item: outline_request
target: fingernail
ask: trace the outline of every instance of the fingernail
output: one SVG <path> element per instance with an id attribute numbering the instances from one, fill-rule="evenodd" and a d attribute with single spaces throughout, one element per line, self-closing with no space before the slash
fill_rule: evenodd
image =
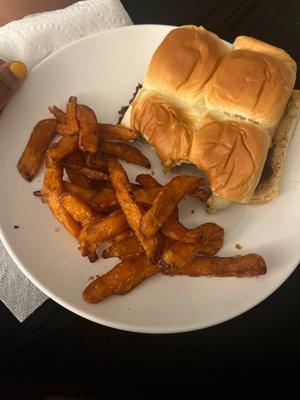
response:
<path id="1" fill-rule="evenodd" d="M 27 68 L 25 64 L 23 62 L 19 61 L 12 61 L 9 66 L 9 69 L 12 74 L 18 79 L 21 80 L 25 78 L 27 74 Z"/>

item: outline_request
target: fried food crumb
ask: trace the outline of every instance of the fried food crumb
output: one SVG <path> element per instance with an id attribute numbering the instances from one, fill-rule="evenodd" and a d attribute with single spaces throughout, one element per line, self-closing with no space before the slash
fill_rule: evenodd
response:
<path id="1" fill-rule="evenodd" d="M 15 229 L 19 229 L 19 225 L 14 225 L 13 229 L 14 228 Z"/>
<path id="2" fill-rule="evenodd" d="M 58 228 L 55 228 L 55 233 L 58 233 L 60 231 L 60 227 L 56 227 Z"/>
<path id="3" fill-rule="evenodd" d="M 154 176 L 155 176 L 155 171 L 153 170 L 151 170 L 151 175 Z"/>
<path id="4" fill-rule="evenodd" d="M 191 214 L 194 214 L 195 210 L 191 210 Z"/>
<path id="5" fill-rule="evenodd" d="M 88 279 L 89 281 L 93 281 L 94 280 L 94 276 L 90 276 Z"/>
<path id="6" fill-rule="evenodd" d="M 241 250 L 242 248 L 242 246 L 240 244 L 236 244 L 235 247 L 236 249 Z"/>

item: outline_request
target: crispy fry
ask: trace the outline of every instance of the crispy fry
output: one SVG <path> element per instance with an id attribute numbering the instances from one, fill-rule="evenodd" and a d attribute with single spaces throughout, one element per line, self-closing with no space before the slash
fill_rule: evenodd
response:
<path id="1" fill-rule="evenodd" d="M 34 128 L 24 151 L 21 157 L 18 162 L 17 167 L 20 173 L 26 181 L 30 181 L 36 176 L 43 161 L 45 153 L 53 136 L 55 135 L 57 123 L 56 119 L 46 119 L 37 123 Z"/>
<path id="2" fill-rule="evenodd" d="M 87 256 L 90 262 L 93 263 L 97 261 L 98 260 L 98 256 L 96 252 L 93 252 L 87 255 Z"/>
<path id="3" fill-rule="evenodd" d="M 97 154 L 90 154 L 92 153 L 88 154 L 86 161 L 87 166 L 94 169 L 105 172 L 106 174 L 108 171 L 108 165 L 107 163 L 108 161 L 102 158 L 99 158 Z"/>
<path id="4" fill-rule="evenodd" d="M 50 159 L 47 159 L 43 190 L 44 197 L 51 211 L 57 220 L 68 230 L 70 234 L 76 238 L 78 238 L 81 228 L 80 224 L 64 209 L 60 203 L 60 196 L 63 192 L 65 190 L 62 182 L 63 170 L 59 163 L 54 161 Z"/>
<path id="5" fill-rule="evenodd" d="M 94 111 L 90 108 L 84 105 L 77 105 L 77 117 L 80 125 L 79 136 L 79 147 L 82 151 L 86 151 L 91 153 L 95 153 L 98 151 L 99 135 L 97 119 Z"/>
<path id="6" fill-rule="evenodd" d="M 83 228 L 80 234 L 80 245 L 81 251 L 84 256 L 96 250 L 101 243 L 106 241 L 115 236 L 127 230 L 129 226 L 123 212 L 120 211 L 112 214 L 94 223 L 89 224 Z"/>
<path id="7" fill-rule="evenodd" d="M 104 141 L 109 141 L 120 140 L 131 141 L 137 139 L 138 135 L 138 132 L 132 129 L 130 129 L 122 125 L 118 125 L 108 124 L 99 123 L 98 125 L 99 127 L 99 131 L 101 136 Z"/>
<path id="8" fill-rule="evenodd" d="M 160 228 L 171 214 L 174 209 L 187 193 L 194 189 L 203 183 L 203 179 L 192 176 L 177 176 L 171 180 L 168 184 L 163 187 L 155 199 L 152 206 L 145 214 L 141 220 L 141 231 L 146 238 L 152 237 Z"/>
<path id="9" fill-rule="evenodd" d="M 110 241 L 111 243 L 115 243 L 120 241 L 128 237 L 134 233 L 132 231 L 129 227 L 129 229 L 111 238 Z"/>
<path id="10" fill-rule="evenodd" d="M 77 118 L 77 97 L 73 96 L 71 96 L 67 104 L 66 109 L 66 123 L 59 123 L 57 126 L 57 132 L 63 135 L 71 135 L 78 134 L 79 130 L 79 126 Z"/>
<path id="11" fill-rule="evenodd" d="M 96 303 L 101 301 L 111 295 L 122 295 L 127 293 L 139 284 L 145 279 L 157 274 L 160 270 L 159 266 L 151 264 L 149 260 L 144 255 L 133 261 L 128 260 L 117 264 L 112 270 L 93 281 L 88 286 L 83 292 L 83 297 L 86 302 L 91 303 Z"/>
<path id="12" fill-rule="evenodd" d="M 144 188 L 149 189 L 161 188 L 162 186 L 162 185 L 158 183 L 154 177 L 150 174 L 138 174 L 136 178 L 136 182 L 137 182 L 143 186 Z"/>
<path id="13" fill-rule="evenodd" d="M 62 110 L 56 106 L 55 105 L 53 106 L 48 108 L 49 110 L 54 116 L 57 119 L 58 123 L 63 124 L 67 124 L 67 120 L 66 113 Z"/>
<path id="14" fill-rule="evenodd" d="M 102 180 L 107 181 L 108 179 L 108 175 L 100 171 L 86 167 L 74 164 L 69 164 L 65 162 L 63 162 L 62 165 L 66 167 L 70 168 L 81 173 L 86 177 L 92 180 L 97 180 L 95 181 Z"/>
<path id="15" fill-rule="evenodd" d="M 109 160 L 109 176 L 112 183 L 114 187 L 118 201 L 127 219 L 128 223 L 140 241 L 144 248 L 147 255 L 152 263 L 156 264 L 159 258 L 160 254 L 160 240 L 157 235 L 147 240 L 143 235 L 140 230 L 140 221 L 142 217 L 142 213 L 137 205 L 131 197 L 127 189 L 129 184 L 128 178 L 126 173 L 124 169 L 121 164 L 113 160 Z"/>
<path id="16" fill-rule="evenodd" d="M 64 159 L 66 172 L 71 183 L 72 183 L 78 186 L 89 189 L 93 188 L 93 182 L 88 178 L 81 172 L 80 171 L 75 169 L 68 166 L 66 165 L 71 164 L 77 165 L 83 167 L 86 165 L 86 156 L 83 152 L 78 149 L 73 152 L 67 155 Z"/>
<path id="17" fill-rule="evenodd" d="M 68 192 L 73 194 L 77 195 L 80 199 L 89 204 L 89 200 L 99 192 L 95 189 L 88 189 L 81 187 L 69 182 L 65 181 L 63 183 Z"/>
<path id="18" fill-rule="evenodd" d="M 194 197 L 198 198 L 201 202 L 203 202 L 205 205 L 211 194 L 205 190 L 201 188 L 196 188 L 189 194 L 193 197 Z"/>
<path id="19" fill-rule="evenodd" d="M 133 234 L 120 241 L 118 241 L 112 244 L 106 249 L 103 251 L 102 256 L 105 259 L 113 257 L 117 257 L 122 260 L 136 258 L 141 255 L 145 253 L 144 249 L 140 242 L 136 236 Z"/>
<path id="20" fill-rule="evenodd" d="M 118 158 L 122 159 L 131 163 L 143 166 L 147 168 L 151 167 L 150 161 L 142 154 L 140 150 L 126 143 L 118 143 L 104 142 L 100 147 L 100 151 L 103 151 Z"/>
<path id="21" fill-rule="evenodd" d="M 37 190 L 33 192 L 33 195 L 37 197 L 43 197 L 43 191 L 41 190 Z"/>
<path id="22" fill-rule="evenodd" d="M 148 189 L 139 189 L 135 192 L 134 196 L 135 200 L 138 204 L 143 204 L 152 205 L 157 197 L 161 190 L 161 188 L 150 188 Z"/>
<path id="23" fill-rule="evenodd" d="M 164 265 L 162 272 L 167 275 L 188 275 L 193 277 L 204 276 L 227 277 L 252 277 L 266 274 L 266 265 L 264 260 L 259 254 L 249 254 L 244 256 L 226 257 L 202 257 L 198 256 L 182 267 L 180 267 L 173 265 Z"/>
<path id="24" fill-rule="evenodd" d="M 91 222 L 91 221 L 95 221 L 101 217 L 97 216 L 89 206 L 83 202 L 80 198 L 73 194 L 65 192 L 61 196 L 60 200 L 61 204 L 70 215 L 78 222 L 83 226 Z"/>
<path id="25" fill-rule="evenodd" d="M 78 143 L 78 137 L 76 136 L 63 136 L 65 137 L 61 137 L 59 141 L 50 146 L 48 150 L 47 151 L 47 157 L 57 161 L 61 160 L 70 153 L 71 153 L 77 149 Z"/>
<path id="26" fill-rule="evenodd" d="M 118 205 L 118 202 L 115 191 L 113 188 L 105 188 L 100 191 L 94 196 L 90 199 L 90 205 L 95 209 L 99 210 L 99 212 L 104 212 L 112 207 Z"/>

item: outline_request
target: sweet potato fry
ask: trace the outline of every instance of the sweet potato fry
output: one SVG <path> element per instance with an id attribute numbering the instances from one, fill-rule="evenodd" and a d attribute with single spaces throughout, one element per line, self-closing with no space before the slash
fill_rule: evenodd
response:
<path id="1" fill-rule="evenodd" d="M 179 267 L 174 265 L 163 265 L 163 274 L 170 275 L 188 275 L 193 277 L 204 276 L 227 277 L 252 277 L 266 274 L 266 265 L 264 260 L 259 254 L 249 254 L 244 256 L 226 257 L 204 257 L 198 256 L 182 267 Z"/>
<path id="2" fill-rule="evenodd" d="M 71 96 L 67 104 L 66 109 L 66 123 L 59 123 L 57 126 L 57 132 L 63 135 L 71 135 L 78 134 L 79 130 L 79 124 L 77 118 L 77 97 L 73 96 Z M 61 117 L 62 119 L 62 115 L 60 112 Z"/>
<path id="3" fill-rule="evenodd" d="M 89 201 L 93 196 L 97 195 L 98 191 L 94 189 L 87 189 L 83 187 L 75 185 L 75 184 L 65 181 L 63 183 L 65 187 L 68 192 L 76 195 L 82 200 L 87 203 L 89 203 Z"/>
<path id="4" fill-rule="evenodd" d="M 130 195 L 127 189 L 129 184 L 128 178 L 126 173 L 124 169 L 119 162 L 110 159 L 109 164 L 109 176 L 115 190 L 118 201 L 127 219 L 128 223 L 138 238 L 144 248 L 147 255 L 152 263 L 156 264 L 159 258 L 161 249 L 160 248 L 160 238 L 156 235 L 149 239 L 146 239 L 143 235 L 140 230 L 140 221 L 142 217 L 142 214 L 139 208 Z"/>
<path id="5" fill-rule="evenodd" d="M 108 180 L 108 175 L 100 171 L 86 167 L 75 164 L 71 164 L 64 162 L 63 161 L 62 165 L 69 168 L 79 172 L 83 174 L 86 177 L 92 180 L 98 181 L 99 180 L 109 181 Z"/>
<path id="6" fill-rule="evenodd" d="M 71 164 L 77 165 L 83 167 L 86 165 L 86 156 L 83 152 L 78 149 L 73 152 L 69 154 L 64 158 L 64 162 L 66 163 L 65 168 L 66 172 L 71 183 L 72 183 L 78 186 L 89 189 L 93 188 L 93 182 L 88 178 L 81 172 L 80 171 L 75 169 L 68 166 L 66 165 Z"/>
<path id="7" fill-rule="evenodd" d="M 192 176 L 185 176 L 181 175 L 174 178 L 166 185 L 161 189 L 154 201 L 152 206 L 145 214 L 141 220 L 141 231 L 145 237 L 150 238 L 158 231 L 171 214 L 174 209 L 184 196 L 203 183 L 203 179 Z"/>
<path id="8" fill-rule="evenodd" d="M 46 119 L 37 123 L 32 132 L 30 138 L 22 155 L 18 162 L 17 167 L 20 173 L 26 181 L 30 181 L 36 176 L 43 161 L 45 153 L 53 136 L 55 135 L 57 123 L 56 119 Z"/>
<path id="9" fill-rule="evenodd" d="M 189 194 L 193 197 L 194 197 L 198 198 L 201 202 L 203 202 L 205 205 L 211 194 L 205 190 L 201 188 L 196 188 Z"/>
<path id="10" fill-rule="evenodd" d="M 64 136 L 59 139 L 59 141 L 50 146 L 48 150 L 47 151 L 47 157 L 57 161 L 61 160 L 70 153 L 71 153 L 77 149 L 78 145 L 78 137 L 74 135 L 75 136 Z"/>
<path id="11" fill-rule="evenodd" d="M 122 125 L 117 124 L 119 125 L 107 124 L 99 123 L 98 126 L 99 126 L 99 130 L 101 137 L 104 141 L 111 141 L 120 140 L 131 141 L 137 139 L 138 135 L 138 132 L 134 130 L 128 128 Z"/>
<path id="12" fill-rule="evenodd" d="M 148 189 L 139 189 L 135 192 L 134 196 L 135 200 L 138 204 L 141 204 L 152 205 L 157 197 L 161 190 L 161 188 L 150 188 Z"/>
<path id="13" fill-rule="evenodd" d="M 141 255 L 145 253 L 144 249 L 140 242 L 136 236 L 133 234 L 128 237 L 126 237 L 122 240 L 111 244 L 108 248 L 103 251 L 102 256 L 105 259 L 113 257 L 117 257 L 122 260 L 136 258 Z"/>
<path id="14" fill-rule="evenodd" d="M 90 199 L 89 203 L 93 209 L 97 210 L 100 212 L 104 212 L 110 209 L 110 208 L 118 205 L 118 202 L 116 194 L 114 189 L 112 188 L 105 188 L 100 191 L 94 196 Z"/>
<path id="15" fill-rule="evenodd" d="M 66 113 L 62 110 L 56 106 L 55 105 L 53 106 L 48 108 L 49 110 L 54 116 L 57 119 L 58 123 L 63 124 L 67 124 L 67 120 Z"/>
<path id="16" fill-rule="evenodd" d="M 136 182 L 137 182 L 145 188 L 148 189 L 162 188 L 162 185 L 158 183 L 154 177 L 150 174 L 138 174 L 136 178 Z"/>
<path id="17" fill-rule="evenodd" d="M 77 117 L 80 125 L 79 136 L 79 148 L 83 151 L 94 153 L 98 152 L 99 134 L 98 125 L 96 115 L 92 109 L 84 105 L 77 105 Z"/>
<path id="18" fill-rule="evenodd" d="M 79 238 L 81 251 L 84 256 L 96 250 L 101 243 L 106 241 L 115 236 L 125 231 L 129 228 L 127 221 L 124 214 L 120 211 L 112 214 L 86 226 L 82 230 Z"/>
<path id="19" fill-rule="evenodd" d="M 157 274 L 160 270 L 159 266 L 151 264 L 151 263 L 144 255 L 133 261 L 127 260 L 116 265 L 112 270 L 93 281 L 88 286 L 83 292 L 83 297 L 86 302 L 91 303 L 96 303 L 101 301 L 111 295 L 122 295 L 127 293 L 139 284 L 145 279 Z"/>
<path id="20" fill-rule="evenodd" d="M 81 228 L 80 224 L 68 213 L 60 203 L 60 197 L 64 190 L 65 190 L 62 182 L 63 170 L 59 163 L 54 161 L 51 159 L 47 159 L 43 190 L 44 197 L 51 211 L 57 220 L 68 230 L 70 234 L 76 238 L 78 238 Z"/>
<path id="21" fill-rule="evenodd" d="M 90 168 L 91 168 L 107 173 L 108 171 L 108 165 L 107 163 L 108 161 L 102 158 L 99 158 L 97 154 L 90 154 L 92 153 L 88 154 L 86 161 L 86 165 Z"/>
<path id="22" fill-rule="evenodd" d="M 116 243 L 132 235 L 133 233 L 131 229 L 129 227 L 129 229 L 111 238 L 110 241 L 112 243 Z"/>
<path id="23" fill-rule="evenodd" d="M 61 196 L 60 200 L 61 204 L 70 215 L 78 222 L 83 226 L 97 219 L 101 218 L 101 216 L 97 216 L 89 206 L 83 202 L 80 198 L 73 194 L 65 192 Z"/>
<path id="24" fill-rule="evenodd" d="M 151 168 L 151 163 L 140 151 L 140 150 L 126 143 L 118 143 L 104 142 L 100 147 L 100 151 L 102 151 L 114 156 L 114 157 L 122 159 L 131 163 L 143 166 L 147 168 Z"/>

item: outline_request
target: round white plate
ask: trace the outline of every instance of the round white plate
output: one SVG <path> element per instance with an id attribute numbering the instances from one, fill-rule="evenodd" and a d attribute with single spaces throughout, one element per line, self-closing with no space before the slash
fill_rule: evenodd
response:
<path id="1" fill-rule="evenodd" d="M 195 200 L 185 200 L 181 206 L 181 221 L 191 227 L 207 221 L 214 221 L 225 228 L 225 244 L 220 254 L 226 256 L 252 252 L 258 252 L 265 258 L 268 268 L 267 276 L 251 279 L 170 277 L 159 275 L 147 280 L 125 296 L 113 296 L 98 304 L 92 305 L 85 303 L 81 296 L 82 291 L 89 282 L 89 278 L 106 272 L 117 263 L 117 259 L 101 260 L 92 265 L 78 253 L 76 242 L 60 227 L 45 204 L 31 194 L 42 187 L 42 171 L 32 183 L 25 182 L 18 173 L 16 164 L 36 122 L 48 116 L 47 107 L 53 104 L 63 107 L 70 95 L 77 95 L 80 103 L 87 104 L 95 110 L 100 121 L 116 123 L 120 107 L 127 104 L 137 84 L 141 82 L 152 54 L 171 26 L 131 26 L 101 33 L 76 42 L 50 56 L 33 70 L 24 86 L 0 116 L 0 215 L 1 237 L 14 260 L 29 279 L 50 297 L 65 307 L 86 318 L 105 325 L 125 330 L 155 333 L 180 332 L 202 328 L 216 324 L 243 313 L 263 300 L 282 284 L 296 267 L 299 261 L 300 245 L 300 131 L 296 132 L 289 149 L 283 173 L 279 199 L 263 206 L 249 206 L 235 205 L 214 216 L 207 215 L 202 204 Z M 151 159 L 156 178 L 162 182 L 168 181 L 174 174 L 164 175 L 159 161 L 153 151 L 146 145 L 140 145 L 145 154 Z M 147 170 L 136 166 L 125 164 L 131 178 Z M 182 169 L 183 173 L 198 174 L 192 167 Z M 237 243 L 243 247 L 239 252 L 235 247 Z M 14 225 L 19 225 L 19 229 L 14 229 Z"/>

